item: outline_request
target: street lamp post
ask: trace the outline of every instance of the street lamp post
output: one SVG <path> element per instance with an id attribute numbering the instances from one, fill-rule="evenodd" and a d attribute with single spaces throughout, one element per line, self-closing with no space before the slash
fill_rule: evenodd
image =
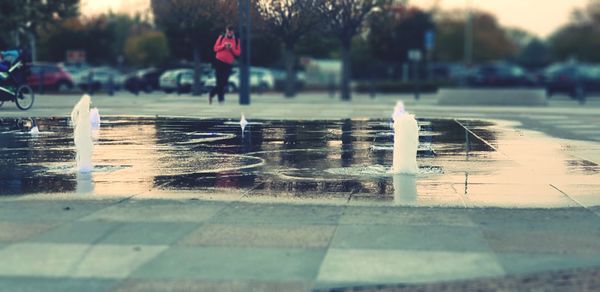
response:
<path id="1" fill-rule="evenodd" d="M 472 0 L 466 0 L 466 16 L 464 36 L 464 63 L 465 69 L 469 68 L 472 64 L 473 60 L 473 25 L 472 4 Z M 468 74 L 464 73 L 462 80 L 462 86 L 467 86 L 468 80 Z"/>
<path id="2" fill-rule="evenodd" d="M 250 0 L 238 0 L 239 26 L 240 39 L 242 51 L 240 58 L 240 70 L 239 103 L 242 105 L 250 105 L 250 72 L 249 68 L 250 64 L 250 51 L 251 25 L 250 4 Z"/>
<path id="3" fill-rule="evenodd" d="M 473 21 L 472 4 L 472 0 L 467 0 L 467 14 L 465 26 L 465 44 L 464 51 L 465 65 L 470 66 L 473 61 Z"/>

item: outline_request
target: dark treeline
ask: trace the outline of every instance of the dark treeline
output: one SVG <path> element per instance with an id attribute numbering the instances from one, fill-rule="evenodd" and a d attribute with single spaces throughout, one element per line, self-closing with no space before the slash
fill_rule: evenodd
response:
<path id="1" fill-rule="evenodd" d="M 411 7 L 407 1 L 381 0 L 324 1 L 310 0 L 251 0 L 251 9 L 253 29 L 251 59 L 254 66 L 283 68 L 290 73 L 299 68 L 299 56 L 342 59 L 343 65 L 342 92 L 350 78 L 396 77 L 407 60 L 409 50 L 419 49 L 430 62 L 461 63 L 464 57 L 466 11 L 425 11 Z M 0 38 L 0 44 L 10 45 L 21 44 L 35 44 L 38 60 L 64 62 L 66 50 L 84 50 L 89 63 L 137 67 L 158 66 L 183 60 L 207 63 L 212 60 L 212 48 L 214 41 L 227 24 L 237 25 L 237 1 L 225 0 L 151 0 L 152 17 L 146 17 L 109 13 L 100 16 L 86 17 L 79 15 L 79 0 L 32 1 L 27 9 L 19 9 L 21 0 L 3 0 L 0 5 L 0 30 L 4 32 Z M 480 63 L 496 60 L 510 60 L 528 68 L 540 68 L 554 62 L 574 58 L 587 62 L 600 62 L 600 0 L 591 0 L 585 8 L 573 12 L 572 21 L 559 29 L 547 39 L 541 39 L 522 30 L 502 27 L 491 13 L 480 11 L 473 11 L 473 62 Z M 426 51 L 424 38 L 427 32 L 435 32 L 435 45 L 431 51 Z M 287 82 L 293 84 L 293 76 Z"/>

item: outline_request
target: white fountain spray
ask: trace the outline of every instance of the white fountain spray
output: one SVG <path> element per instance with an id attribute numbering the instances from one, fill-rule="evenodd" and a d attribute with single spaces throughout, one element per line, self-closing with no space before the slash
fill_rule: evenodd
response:
<path id="1" fill-rule="evenodd" d="M 415 203 L 417 200 L 418 194 L 416 184 L 416 176 L 412 175 L 398 174 L 393 175 L 394 199 L 394 203 L 397 205 L 409 205 Z"/>
<path id="2" fill-rule="evenodd" d="M 419 141 L 419 127 L 414 115 L 407 113 L 402 101 L 398 101 L 395 108 L 393 116 L 394 140 L 393 165 L 392 172 L 396 174 L 400 173 L 413 175 L 417 173 L 418 169 L 416 160 Z"/>
<path id="3" fill-rule="evenodd" d="M 31 135 L 35 136 L 39 134 L 40 132 L 38 127 L 35 121 L 36 120 L 32 120 L 32 125 L 33 125 L 30 131 L 29 132 Z"/>
<path id="4" fill-rule="evenodd" d="M 92 137 L 93 141 L 97 141 L 99 138 L 101 120 L 99 112 L 99 110 L 95 107 L 90 110 L 90 121 L 92 132 Z"/>
<path id="5" fill-rule="evenodd" d="M 101 121 L 99 111 L 96 107 L 95 107 L 90 110 L 90 123 L 93 130 L 96 130 L 100 128 Z"/>
<path id="6" fill-rule="evenodd" d="M 71 119 L 74 130 L 74 141 L 77 153 L 76 157 L 77 169 L 80 172 L 90 172 L 93 170 L 92 159 L 93 144 L 92 137 L 92 132 L 90 120 L 90 109 L 91 97 L 88 95 L 84 95 L 77 104 L 76 104 L 71 113 Z"/>
<path id="7" fill-rule="evenodd" d="M 245 117 L 243 113 L 242 112 L 241 118 L 239 123 L 242 131 L 242 135 L 244 134 L 245 128 L 248 124 L 248 122 Z"/>

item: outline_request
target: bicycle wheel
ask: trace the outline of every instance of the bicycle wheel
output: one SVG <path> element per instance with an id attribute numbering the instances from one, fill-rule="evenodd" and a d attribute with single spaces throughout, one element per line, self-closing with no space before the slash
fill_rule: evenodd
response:
<path id="1" fill-rule="evenodd" d="M 32 88 L 27 85 L 23 85 L 19 87 L 18 88 L 16 92 L 15 101 L 18 108 L 22 110 L 27 110 L 32 107 L 32 106 L 34 102 L 34 93 L 32 89 Z"/>

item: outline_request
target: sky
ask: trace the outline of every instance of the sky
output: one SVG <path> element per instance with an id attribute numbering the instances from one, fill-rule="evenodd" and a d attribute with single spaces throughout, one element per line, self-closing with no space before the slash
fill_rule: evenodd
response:
<path id="1" fill-rule="evenodd" d="M 439 0 L 442 9 L 447 9 L 464 8 L 468 1 L 472 2 L 474 7 L 478 9 L 494 13 L 498 18 L 501 24 L 505 26 L 522 28 L 541 37 L 547 37 L 559 27 L 568 22 L 574 8 L 583 7 L 589 0 Z M 82 12 L 86 15 L 91 15 L 105 12 L 111 9 L 116 12 L 127 12 L 131 13 L 140 12 L 148 12 L 150 0 L 82 0 Z M 410 0 L 410 4 L 425 8 L 429 8 L 437 0 Z"/>

